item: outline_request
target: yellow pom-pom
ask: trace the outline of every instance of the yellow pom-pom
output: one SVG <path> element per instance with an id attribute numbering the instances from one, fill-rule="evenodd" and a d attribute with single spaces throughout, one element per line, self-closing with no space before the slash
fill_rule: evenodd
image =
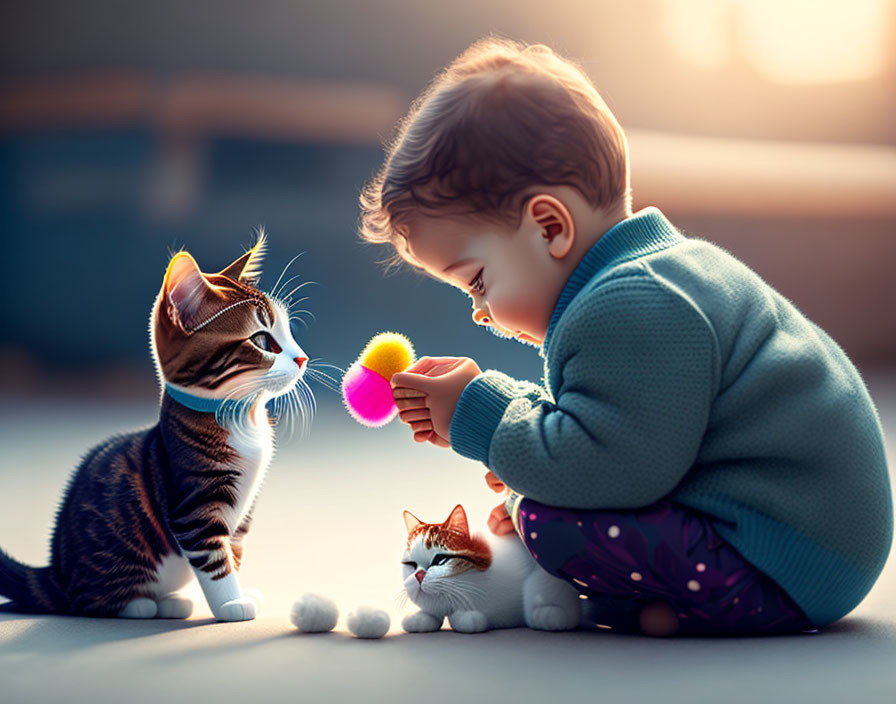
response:
<path id="1" fill-rule="evenodd" d="M 390 332 L 385 332 L 377 335 L 369 342 L 360 355 L 359 361 L 365 367 L 379 374 L 388 380 L 396 373 L 403 371 L 409 367 L 415 360 L 413 347 L 409 339 L 402 334 Z"/>

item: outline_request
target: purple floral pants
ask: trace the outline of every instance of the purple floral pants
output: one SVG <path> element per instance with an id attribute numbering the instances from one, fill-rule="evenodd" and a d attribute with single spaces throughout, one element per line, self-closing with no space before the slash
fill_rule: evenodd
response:
<path id="1" fill-rule="evenodd" d="M 679 634 L 763 634 L 804 631 L 814 629 L 796 604 L 776 583 L 742 558 L 736 550 L 719 537 L 704 514 L 668 501 L 631 511 L 585 511 L 550 507 L 519 496 L 512 505 L 511 518 L 526 547 L 545 570 L 571 583 L 589 602 L 589 618 L 599 625 L 625 631 L 637 631 L 640 608 L 647 602 L 662 601 L 672 606 L 679 618 Z"/>

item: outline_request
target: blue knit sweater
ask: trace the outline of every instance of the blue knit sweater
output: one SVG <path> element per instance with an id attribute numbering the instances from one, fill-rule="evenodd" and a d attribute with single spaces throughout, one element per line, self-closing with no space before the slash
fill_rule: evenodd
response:
<path id="1" fill-rule="evenodd" d="M 831 623 L 852 610 L 869 591 L 883 567 L 892 541 L 892 503 L 881 424 L 861 377 L 840 347 L 749 268 L 714 244 L 682 236 L 656 208 L 648 208 L 614 226 L 585 254 L 560 295 L 543 344 L 544 386 L 520 381 L 490 369 L 472 381 L 462 394 L 450 426 L 452 447 L 460 454 L 483 462 L 514 491 L 548 505 L 587 509 L 641 508 L 665 497 L 708 514 L 717 530 L 742 556 L 776 581 L 816 625 Z"/>

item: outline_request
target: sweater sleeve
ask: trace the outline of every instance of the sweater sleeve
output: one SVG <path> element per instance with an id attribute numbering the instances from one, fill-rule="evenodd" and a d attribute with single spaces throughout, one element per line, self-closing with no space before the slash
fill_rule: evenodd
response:
<path id="1" fill-rule="evenodd" d="M 717 376 L 717 341 L 709 322 L 687 297 L 647 274 L 615 280 L 583 294 L 566 310 L 555 331 L 548 357 L 549 385 L 556 392 L 491 371 L 481 374 L 464 390 L 451 423 L 451 444 L 458 453 L 484 462 L 508 486 L 531 499 L 551 505 L 585 509 L 632 508 L 648 505 L 667 495 L 691 468 L 704 435 Z"/>

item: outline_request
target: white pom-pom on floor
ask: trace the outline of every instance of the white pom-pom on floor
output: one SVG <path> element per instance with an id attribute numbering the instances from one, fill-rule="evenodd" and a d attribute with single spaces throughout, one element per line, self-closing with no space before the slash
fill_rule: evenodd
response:
<path id="1" fill-rule="evenodd" d="M 331 631 L 335 627 L 338 620 L 338 609 L 335 603 L 331 600 L 315 594 L 304 594 L 293 606 L 290 615 L 290 620 L 300 631 L 310 633 L 318 633 Z"/>
<path id="2" fill-rule="evenodd" d="M 347 625 L 350 632 L 358 638 L 374 639 L 383 637 L 390 628 L 390 617 L 384 610 L 367 607 L 359 607 L 350 613 L 347 618 Z"/>

